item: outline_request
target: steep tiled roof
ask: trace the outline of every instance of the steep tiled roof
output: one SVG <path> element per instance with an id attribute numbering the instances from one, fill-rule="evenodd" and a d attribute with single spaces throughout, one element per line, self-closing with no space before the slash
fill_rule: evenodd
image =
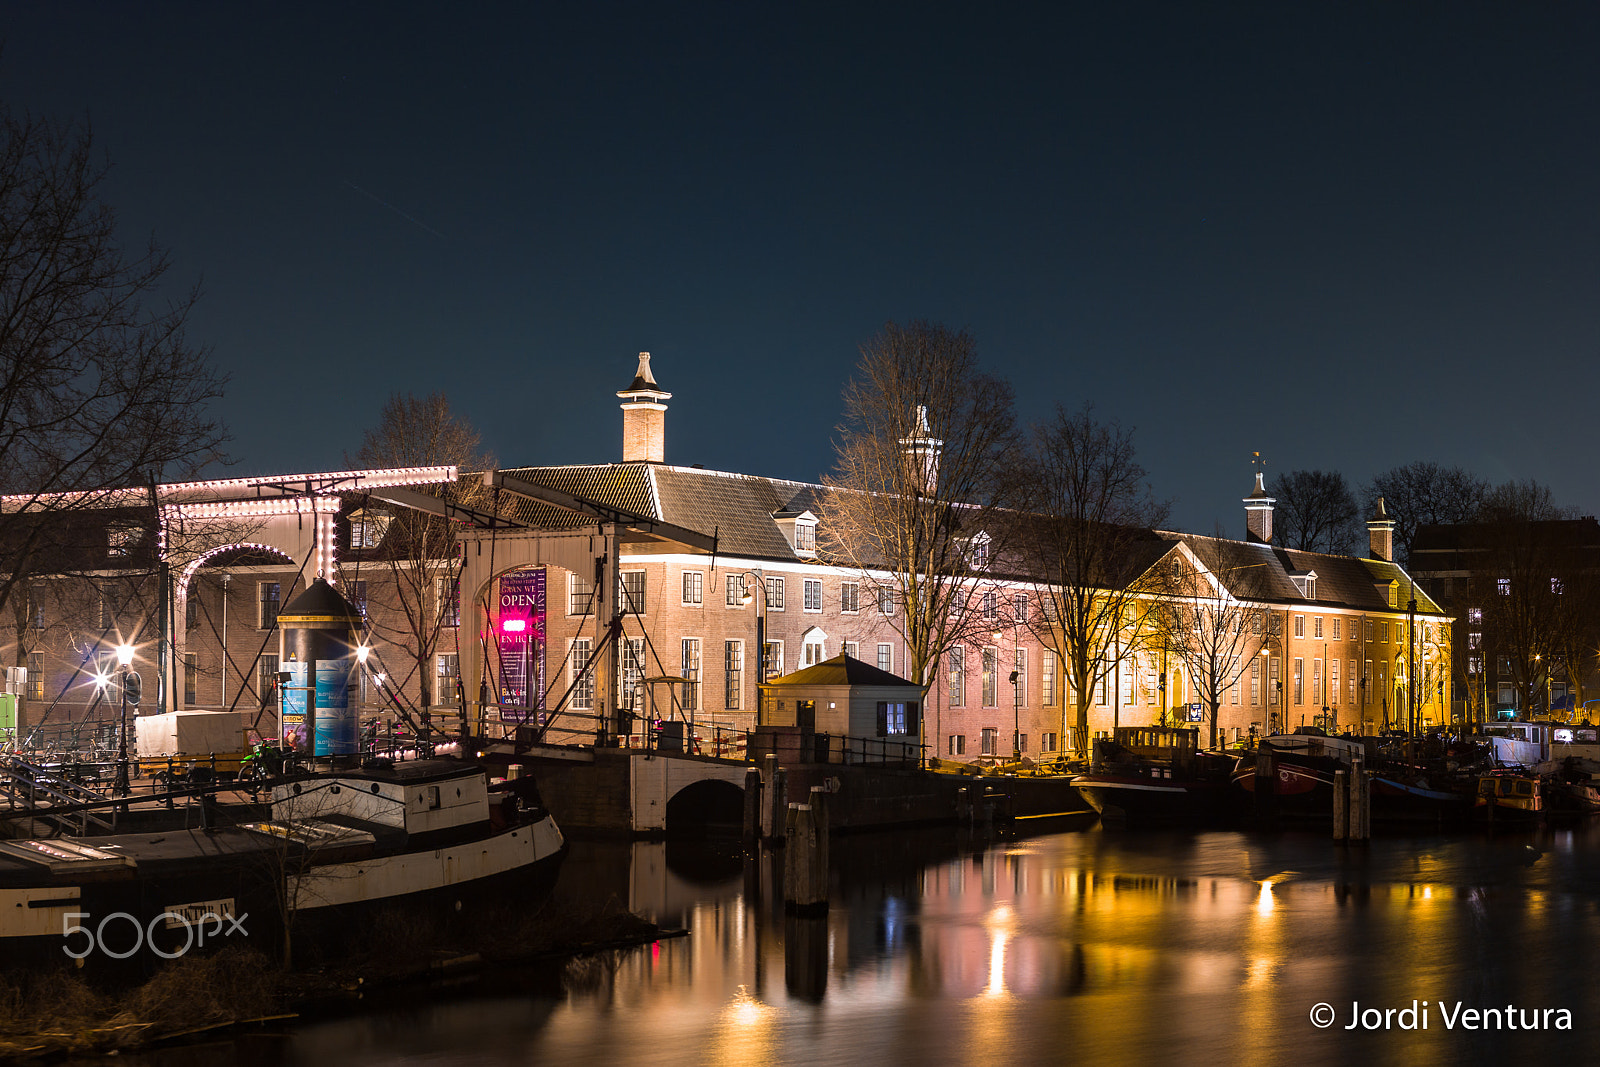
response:
<path id="1" fill-rule="evenodd" d="M 1335 606 L 1370 611 L 1388 611 L 1387 582 L 1399 582 L 1398 599 L 1403 605 L 1415 591 L 1419 612 L 1434 614 L 1444 613 L 1398 565 L 1385 561 L 1294 550 L 1263 544 L 1176 533 L 1164 535 L 1183 542 L 1203 565 L 1221 579 L 1238 598 L 1273 603 Z M 1302 595 L 1290 576 L 1314 572 L 1317 580 L 1314 599 Z"/>
<path id="2" fill-rule="evenodd" d="M 808 686 L 829 685 L 919 687 L 913 682 L 846 655 L 842 654 L 833 658 L 765 683 L 769 686 Z"/>

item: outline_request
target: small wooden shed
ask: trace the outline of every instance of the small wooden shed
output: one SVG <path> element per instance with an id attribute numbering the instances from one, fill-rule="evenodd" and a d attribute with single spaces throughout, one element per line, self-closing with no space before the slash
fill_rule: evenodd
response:
<path id="1" fill-rule="evenodd" d="M 918 742 L 923 688 L 908 680 L 843 654 L 760 685 L 757 726 L 797 728 L 800 732 L 885 741 Z"/>

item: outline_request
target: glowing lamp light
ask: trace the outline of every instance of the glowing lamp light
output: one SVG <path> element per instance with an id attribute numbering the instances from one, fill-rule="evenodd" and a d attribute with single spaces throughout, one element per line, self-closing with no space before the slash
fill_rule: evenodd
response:
<path id="1" fill-rule="evenodd" d="M 356 650 L 358 662 L 362 664 L 366 664 L 369 654 L 369 647 L 365 645 L 359 645 Z"/>
<path id="2" fill-rule="evenodd" d="M 516 618 L 506 619 L 502 621 L 502 631 L 509 633 L 520 633 L 526 631 L 528 624 L 527 620 Z"/>
<path id="3" fill-rule="evenodd" d="M 121 667 L 126 668 L 130 665 L 134 657 L 135 649 L 131 644 L 119 644 L 116 649 L 116 655 L 118 663 Z"/>

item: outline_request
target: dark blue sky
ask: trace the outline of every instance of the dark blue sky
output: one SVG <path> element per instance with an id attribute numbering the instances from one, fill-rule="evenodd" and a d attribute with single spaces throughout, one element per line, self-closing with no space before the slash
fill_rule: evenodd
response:
<path id="1" fill-rule="evenodd" d="M 1600 4 L 1361 3 L 948 5 L 120 4 L 55 0 L 0 9 L 0 91 L 10 106 L 88 119 L 116 169 L 107 192 L 135 241 L 152 232 L 174 252 L 177 278 L 206 287 L 193 328 L 233 378 L 225 406 L 240 474 L 338 467 L 391 391 L 446 391 L 504 465 L 606 461 L 621 455 L 617 398 L 645 349 L 668 390 L 667 460 L 813 481 L 832 463 L 831 434 L 858 345 L 888 319 L 929 318 L 974 331 L 987 364 L 1015 383 L 1025 418 L 1092 399 L 1100 415 L 1136 427 L 1140 456 L 1180 527 L 1239 535 L 1255 449 L 1275 471 L 1337 469 L 1354 483 L 1413 459 L 1460 464 L 1491 480 L 1535 477 L 1587 512 L 1599 511 L 1593 407 L 1600 366 Z"/>

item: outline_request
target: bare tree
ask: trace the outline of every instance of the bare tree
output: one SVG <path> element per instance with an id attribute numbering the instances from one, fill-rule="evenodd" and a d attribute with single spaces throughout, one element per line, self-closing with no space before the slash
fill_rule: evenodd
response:
<path id="1" fill-rule="evenodd" d="M 1397 561 L 1408 567 L 1411 548 L 1418 526 L 1467 523 L 1475 520 L 1489 490 L 1488 484 L 1460 467 L 1445 467 L 1433 461 L 1417 461 L 1376 475 L 1364 491 L 1365 513 L 1372 514 L 1380 497 L 1385 500 L 1387 514 L 1395 523 L 1395 545 Z"/>
<path id="2" fill-rule="evenodd" d="M 1155 641 L 1178 660 L 1208 712 L 1211 749 L 1218 747 L 1218 713 L 1226 691 L 1241 680 L 1261 646 L 1260 610 L 1245 596 L 1260 563 L 1241 561 L 1232 549 L 1241 543 L 1224 540 L 1219 532 L 1215 538 L 1183 538 L 1183 551 L 1164 563 L 1158 572 L 1162 587 L 1156 617 Z"/>
<path id="3" fill-rule="evenodd" d="M 1342 475 L 1337 472 L 1295 470 L 1275 478 L 1266 488 L 1277 501 L 1275 526 L 1285 547 L 1305 551 L 1346 554 L 1357 539 L 1360 518 L 1355 500 Z"/>
<path id="4" fill-rule="evenodd" d="M 1484 564 L 1475 579 L 1474 603 L 1483 605 L 1485 635 L 1494 653 L 1508 660 L 1523 703 L 1529 706 L 1541 706 L 1551 670 L 1565 652 L 1563 631 L 1571 622 L 1564 594 L 1566 581 L 1578 581 L 1573 553 L 1574 511 L 1556 504 L 1548 487 L 1531 480 L 1506 482 L 1487 492 L 1480 512 L 1477 539 L 1482 547 Z"/>
<path id="5" fill-rule="evenodd" d="M 384 581 L 370 586 L 368 620 L 375 633 L 400 649 L 418 678 L 421 705 L 426 708 L 444 695 L 433 692 L 431 667 L 449 616 L 454 612 L 455 582 L 458 576 L 455 528 L 449 520 L 409 508 L 377 506 L 382 517 L 368 515 L 364 530 L 382 530 L 381 539 L 374 547 Z M 454 414 L 443 392 L 420 398 L 409 393 L 392 395 L 382 408 L 377 425 L 366 431 L 354 463 L 372 468 L 453 465 L 463 470 L 481 471 L 493 467 L 494 458 L 480 450 L 481 436 L 468 420 Z M 470 507 L 486 494 L 477 483 L 459 482 L 452 486 L 421 487 L 418 491 Z M 341 573 L 348 595 L 350 582 L 362 579 L 359 567 L 346 567 Z"/>
<path id="6" fill-rule="evenodd" d="M 910 676 L 928 688 L 942 656 L 981 628 L 974 590 L 987 579 L 989 564 L 1003 551 L 1006 525 L 998 521 L 1010 491 L 1006 479 L 1017 444 L 1011 387 L 980 370 L 971 334 L 920 321 L 902 325 L 891 323 L 862 347 L 856 375 L 844 391 L 845 418 L 838 430 L 836 470 L 823 479 L 829 490 L 820 506 L 821 551 L 841 564 L 857 568 L 880 601 L 892 608 L 885 620 L 906 642 Z"/>
<path id="7" fill-rule="evenodd" d="M 12 495 L 0 515 L 5 564 L 0 580 L 0 605 L 28 586 L 37 556 L 52 543 L 52 523 L 18 519 L 96 506 L 114 488 L 140 485 L 168 470 L 187 475 L 217 458 L 226 433 L 205 408 L 224 388 L 206 350 L 190 344 L 184 331 L 198 291 L 167 297 L 168 254 L 153 243 L 131 255 L 118 243 L 115 213 L 100 197 L 107 168 L 95 155 L 87 129 L 5 112 L 0 118 L 0 493 Z"/>
<path id="8" fill-rule="evenodd" d="M 1076 701 L 1076 731 L 1070 732 L 1075 753 L 1082 758 L 1088 751 L 1088 712 L 1093 690 L 1143 643 L 1153 626 L 1153 613 L 1145 611 L 1145 601 L 1162 591 L 1162 579 L 1152 568 L 1175 547 L 1151 530 L 1165 521 L 1169 506 L 1152 498 L 1144 469 L 1136 462 L 1132 431 L 1097 422 L 1088 406 L 1073 414 L 1059 405 L 1052 419 L 1036 427 L 1027 473 L 1029 494 L 1025 517 L 1018 525 L 1017 550 L 1033 569 L 1041 609 L 1032 622 L 1037 637 L 1060 656 Z"/>

